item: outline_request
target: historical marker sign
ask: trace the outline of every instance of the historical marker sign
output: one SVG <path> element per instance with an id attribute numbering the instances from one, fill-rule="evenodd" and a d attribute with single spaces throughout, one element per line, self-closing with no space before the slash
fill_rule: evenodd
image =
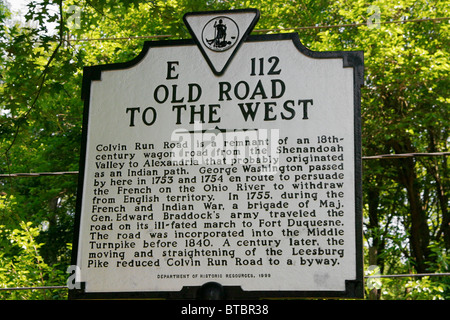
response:
<path id="1" fill-rule="evenodd" d="M 73 259 L 76 283 L 70 293 L 70 298 L 125 297 L 194 297 L 198 288 L 209 282 L 220 283 L 231 297 L 315 296 L 363 297 L 360 137 L 360 87 L 363 81 L 363 56 L 361 52 L 312 52 L 301 44 L 296 34 L 248 36 L 260 15 L 257 10 L 239 10 L 227 12 L 188 13 L 184 18 L 194 40 L 147 42 L 141 54 L 128 63 L 89 67 L 85 69 L 83 91 L 85 106 L 84 140 L 80 171 L 80 185 Z"/>

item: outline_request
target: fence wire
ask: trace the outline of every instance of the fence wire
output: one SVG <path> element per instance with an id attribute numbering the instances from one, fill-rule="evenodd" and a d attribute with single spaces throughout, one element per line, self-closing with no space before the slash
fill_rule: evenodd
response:
<path id="1" fill-rule="evenodd" d="M 361 160 L 397 159 L 402 158 L 420 157 L 441 156 L 446 156 L 450 155 L 450 152 L 436 152 L 432 153 L 418 153 L 396 154 L 389 154 L 369 156 L 363 156 Z M 60 172 L 47 172 L 25 173 L 20 173 L 0 174 L 0 178 L 32 177 L 49 176 L 76 175 L 78 175 L 80 171 L 62 171 Z M 450 276 L 450 273 L 422 273 L 420 274 L 408 274 L 380 275 L 364 276 L 365 279 L 388 278 L 398 278 L 431 277 L 445 277 Z M 0 291 L 36 290 L 64 290 L 69 288 L 66 286 L 41 286 L 37 287 L 22 287 L 0 288 Z"/>
<path id="2" fill-rule="evenodd" d="M 450 152 L 435 152 L 433 153 L 416 153 L 394 154 L 388 154 L 369 156 L 363 156 L 361 160 L 368 160 L 389 159 L 395 159 L 417 157 L 422 157 L 445 156 L 449 156 Z M 42 172 L 20 173 L 14 173 L 0 174 L 0 178 L 30 177 L 49 176 L 71 175 L 75 175 L 79 174 L 79 171 L 63 171 L 59 172 Z"/>
<path id="3" fill-rule="evenodd" d="M 316 25 L 312 26 L 292 27 L 279 28 L 267 29 L 258 29 L 252 31 L 258 33 L 278 32 L 295 31 L 318 29 L 326 29 L 341 28 L 354 27 L 369 26 L 368 22 L 364 22 L 360 23 L 355 23 L 332 25 Z M 90 38 L 77 39 L 73 38 L 64 39 L 64 41 L 71 42 L 81 42 L 104 41 L 126 41 L 138 39 L 158 39 L 176 37 L 175 35 L 167 34 L 165 35 L 156 35 L 140 36 L 118 37 Z M 410 19 L 387 21 L 381 21 L 373 22 L 374 25 L 397 24 L 413 23 L 428 22 L 437 22 L 446 21 L 450 19 L 450 17 L 439 17 L 435 18 L 430 18 Z"/>

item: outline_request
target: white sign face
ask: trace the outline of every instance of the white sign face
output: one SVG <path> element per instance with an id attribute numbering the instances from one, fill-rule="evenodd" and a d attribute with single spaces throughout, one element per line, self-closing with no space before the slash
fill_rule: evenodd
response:
<path id="1" fill-rule="evenodd" d="M 360 212 L 359 131 L 355 99 L 360 93 L 355 85 L 356 67 L 344 66 L 343 56 L 317 58 L 301 46 L 295 35 L 252 37 L 243 43 L 223 74 L 216 76 L 194 42 L 174 41 L 148 45 L 139 58 L 129 64 L 90 68 L 84 99 L 88 101 L 82 195 L 79 204 L 79 227 L 76 255 L 77 277 L 84 285 L 82 294 L 179 292 L 186 287 L 198 287 L 212 281 L 260 296 L 299 294 L 310 295 L 348 295 L 348 283 L 362 283 Z"/>

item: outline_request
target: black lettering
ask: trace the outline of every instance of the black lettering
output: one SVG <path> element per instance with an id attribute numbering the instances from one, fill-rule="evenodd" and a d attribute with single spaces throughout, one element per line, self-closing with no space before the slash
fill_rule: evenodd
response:
<path id="1" fill-rule="evenodd" d="M 200 86 L 198 84 L 194 83 L 190 83 L 189 85 L 188 83 L 189 91 L 188 102 L 194 102 L 198 101 L 202 94 L 202 90 Z M 194 98 L 194 92 L 193 88 L 197 88 L 197 94 Z"/>
<path id="2" fill-rule="evenodd" d="M 244 81 L 240 81 L 235 85 L 234 89 L 234 93 L 237 99 L 242 100 L 246 98 L 248 96 L 250 88 L 249 87 L 248 83 Z M 244 89 L 244 94 L 242 95 L 239 94 L 239 88 L 242 84 Z"/>
<path id="3" fill-rule="evenodd" d="M 160 85 L 155 89 L 154 94 L 154 98 L 156 102 L 160 103 L 164 103 L 167 99 L 169 95 L 169 91 L 167 87 L 164 85 Z M 162 89 L 164 94 L 163 99 L 160 99 L 158 92 L 160 92 L 160 89 Z"/>
<path id="4" fill-rule="evenodd" d="M 127 108 L 126 111 L 127 114 L 130 110 L 131 112 L 130 118 L 130 122 L 129 126 L 132 127 L 130 126 L 135 126 L 134 121 L 135 117 L 135 113 L 136 111 L 140 112 L 140 108 L 136 107 L 137 108 Z"/>
<path id="5" fill-rule="evenodd" d="M 283 81 L 279 79 L 275 79 L 271 80 L 272 84 L 272 94 L 271 98 L 274 99 L 282 97 L 284 95 L 286 86 L 285 85 Z M 278 82 L 281 86 L 281 90 L 278 94 L 276 91 L 276 85 Z"/>
<path id="6" fill-rule="evenodd" d="M 191 110 L 191 118 L 190 123 L 192 124 L 194 123 L 194 119 L 195 115 L 200 115 L 200 121 L 201 123 L 205 123 L 204 118 L 204 106 L 206 106 L 202 104 L 201 106 L 200 104 L 200 110 L 195 110 L 196 106 L 194 105 L 192 105 L 190 106 Z"/>
<path id="7" fill-rule="evenodd" d="M 226 95 L 226 100 L 230 100 L 232 99 L 229 94 L 229 92 L 231 89 L 231 84 L 228 82 L 220 82 L 219 85 L 219 101 L 223 101 L 224 99 L 224 97 L 222 96 Z"/>
<path id="8" fill-rule="evenodd" d="M 269 63 L 270 62 L 274 61 L 268 73 L 268 75 L 277 75 L 281 73 L 281 69 L 277 70 L 275 70 L 278 65 L 278 64 L 280 60 L 278 57 L 274 56 L 273 56 L 268 59 Z"/>
<path id="9" fill-rule="evenodd" d="M 175 71 L 175 65 L 179 65 L 179 62 L 177 61 L 168 61 L 167 64 L 167 73 L 166 80 L 174 79 L 178 79 L 179 74 L 174 75 L 173 76 L 172 71 Z"/>
<path id="10" fill-rule="evenodd" d="M 303 118 L 301 119 L 308 119 L 308 108 L 307 110 L 308 103 L 312 103 L 310 104 L 313 105 L 313 100 L 311 99 L 307 99 L 309 100 L 298 100 L 298 104 L 300 105 L 303 104 Z"/>
<path id="11" fill-rule="evenodd" d="M 142 115 L 142 119 L 145 125 L 146 124 L 148 126 L 152 125 L 156 120 L 156 115 L 157 117 L 156 111 L 153 107 L 149 107 L 145 109 Z M 150 121 L 147 120 L 147 113 L 150 109 L 151 110 L 153 115 L 152 116 L 152 120 Z"/>
<path id="12" fill-rule="evenodd" d="M 291 120 L 295 115 L 295 110 L 287 105 L 291 104 L 292 106 L 294 105 L 294 101 L 292 100 L 288 100 L 284 102 L 283 107 L 284 109 L 290 113 L 290 116 L 285 116 L 285 115 L 282 111 L 281 114 L 281 118 L 284 120 Z"/>
<path id="13" fill-rule="evenodd" d="M 177 87 L 179 86 L 175 85 L 172 85 L 172 98 L 171 102 L 174 103 L 180 103 L 184 101 L 184 97 L 181 97 L 183 98 L 177 100 Z"/>
<path id="14" fill-rule="evenodd" d="M 276 102 L 266 102 L 264 103 L 265 107 L 265 114 L 264 121 L 272 121 L 276 120 L 277 116 L 275 115 L 272 117 L 270 117 L 270 113 L 274 112 L 273 111 L 273 107 L 272 109 L 271 105 L 276 106 Z"/>
<path id="15" fill-rule="evenodd" d="M 250 99 L 254 100 L 256 95 L 260 95 L 261 97 L 261 99 L 267 99 L 267 95 L 265 93 L 264 88 L 262 84 L 261 80 L 259 80 L 251 97 L 250 98 Z"/>
<path id="16" fill-rule="evenodd" d="M 217 114 L 217 112 L 216 108 L 220 108 L 220 105 L 218 104 L 213 104 L 209 105 L 209 123 L 216 123 L 220 122 L 221 118 L 220 117 L 215 119 L 213 119 L 213 116 Z"/>
<path id="17" fill-rule="evenodd" d="M 182 109 L 186 110 L 186 105 L 173 105 L 172 110 L 175 111 L 176 109 L 177 115 L 176 119 L 176 124 L 181 124 L 181 109 Z"/>
<path id="18" fill-rule="evenodd" d="M 256 102 L 255 107 L 256 108 L 252 109 L 253 103 L 240 103 L 238 104 L 243 115 L 246 122 L 248 119 L 249 114 L 254 122 L 255 119 L 255 116 L 259 106 L 260 102 Z"/>

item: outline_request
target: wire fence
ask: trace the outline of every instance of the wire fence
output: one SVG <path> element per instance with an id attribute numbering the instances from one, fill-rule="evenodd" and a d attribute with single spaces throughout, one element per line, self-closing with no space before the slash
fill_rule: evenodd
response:
<path id="1" fill-rule="evenodd" d="M 258 29 L 252 31 L 255 33 L 284 32 L 289 31 L 297 31 L 319 29 L 324 29 L 343 28 L 352 27 L 369 26 L 369 22 L 364 22 L 360 23 L 354 23 L 331 25 L 316 25 L 312 26 L 292 27 L 279 28 L 265 29 Z M 124 41 L 144 39 L 160 39 L 176 37 L 175 35 L 168 34 L 164 35 L 157 35 L 139 36 L 117 37 L 91 38 L 86 38 L 78 39 L 72 38 L 64 39 L 64 41 L 71 42 L 81 42 L 104 41 Z M 438 22 L 450 20 L 450 17 L 438 17 L 436 18 L 430 18 L 410 19 L 387 21 L 378 21 L 373 24 L 377 24 L 376 25 L 395 24 L 416 23 L 427 22 Z"/>
<path id="2" fill-rule="evenodd" d="M 38 287 L 18 287 L 4 288 L 0 288 L 0 291 L 10 291 L 27 290 L 45 290 L 64 289 L 68 289 L 68 286 L 40 286 Z"/>
<path id="3" fill-rule="evenodd" d="M 419 157 L 423 157 L 446 156 L 450 155 L 450 152 L 435 152 L 433 153 L 418 153 L 396 154 L 388 154 L 369 156 L 363 156 L 361 160 L 393 159 Z M 78 175 L 80 171 L 63 171 L 59 172 L 46 172 L 26 173 L 22 173 L 0 174 L 0 178 L 7 178 L 30 177 L 50 176 L 73 175 Z M 405 274 L 383 275 L 378 275 L 364 276 L 365 279 L 394 278 L 404 278 L 427 277 L 445 277 L 450 276 L 450 273 L 422 273 L 418 274 Z M 69 288 L 66 286 L 42 286 L 38 287 L 22 287 L 0 288 L 0 291 L 34 290 L 64 290 Z"/>
<path id="4" fill-rule="evenodd" d="M 436 152 L 432 153 L 417 153 L 395 154 L 388 154 L 369 156 L 363 156 L 361 160 L 391 159 L 395 159 L 417 157 L 424 157 L 445 156 L 449 156 L 450 152 Z M 80 171 L 63 171 L 59 172 L 42 172 L 20 173 L 12 173 L 0 174 L 0 178 L 7 178 L 30 177 L 50 176 L 73 175 L 78 175 Z"/>

